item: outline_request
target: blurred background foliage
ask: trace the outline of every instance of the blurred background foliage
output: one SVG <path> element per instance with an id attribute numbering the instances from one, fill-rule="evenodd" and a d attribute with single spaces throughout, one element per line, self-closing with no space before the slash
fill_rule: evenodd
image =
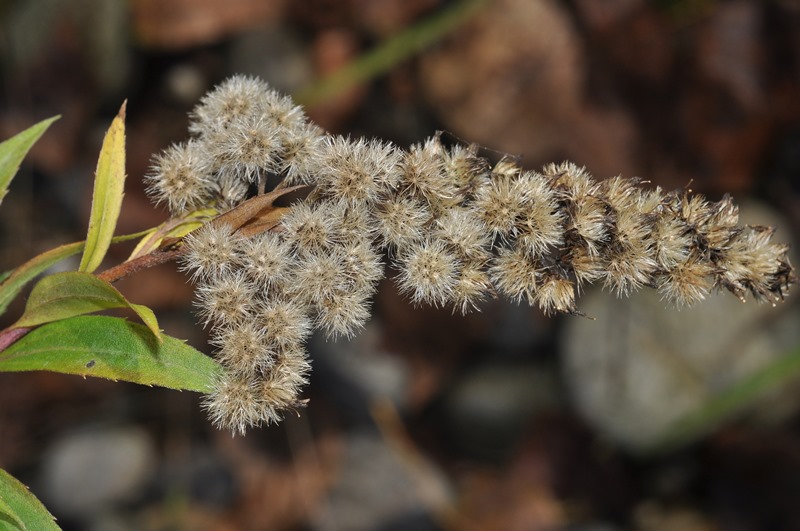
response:
<path id="1" fill-rule="evenodd" d="M 309 407 L 280 425 L 235 438 L 212 430 L 192 394 L 42 373 L 0 375 L 0 465 L 30 485 L 67 529 L 499 529 L 643 530 L 786 529 L 800 526 L 800 423 L 797 415 L 800 321 L 794 297 L 774 308 L 719 295 L 691 309 L 670 308 L 650 292 L 619 301 L 601 290 L 585 293 L 578 306 L 593 318 L 545 318 L 536 310 L 492 300 L 480 313 L 460 318 L 445 310 L 413 309 L 387 281 L 376 298 L 373 321 L 352 342 L 312 340 L 313 371 Z M 597 177 L 638 176 L 666 189 L 690 188 L 714 199 L 733 192 L 748 223 L 779 226 L 777 241 L 792 241 L 800 226 L 800 7 L 792 0 L 343 0 L 0 0 L 0 138 L 6 138 L 45 117 L 62 114 L 31 153 L 0 210 L 1 269 L 8 270 L 39 252 L 82 237 L 90 206 L 92 174 L 103 133 L 124 98 L 128 99 L 128 186 L 118 233 L 130 233 L 159 224 L 167 213 L 151 206 L 141 184 L 152 154 L 186 137 L 187 111 L 216 83 L 235 72 L 256 75 L 305 103 L 312 118 L 333 133 L 382 137 L 406 147 L 442 129 L 448 142 L 477 142 L 492 160 L 511 153 L 529 170 L 566 159 L 585 166 Z M 154 308 L 165 331 L 209 352 L 191 311 L 191 288 L 174 268 L 161 267 L 118 283 L 130 300 Z M 23 308 L 19 300 L 2 319 L 13 321 Z M 122 247 L 110 260 L 122 261 L 131 249 Z"/>

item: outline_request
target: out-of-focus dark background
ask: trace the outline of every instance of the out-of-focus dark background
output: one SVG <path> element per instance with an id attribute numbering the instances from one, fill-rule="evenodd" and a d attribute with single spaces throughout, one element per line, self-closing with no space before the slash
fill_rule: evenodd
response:
<path id="1" fill-rule="evenodd" d="M 800 320 L 794 294 L 778 307 L 741 302 L 724 293 L 690 309 L 674 309 L 650 292 L 619 301 L 607 292 L 588 290 L 578 304 L 590 317 L 545 318 L 535 309 L 492 300 L 479 313 L 460 318 L 447 310 L 413 309 L 387 279 L 374 302 L 374 318 L 353 342 L 313 339 L 309 407 L 278 425 L 233 438 L 210 427 L 195 394 L 45 373 L 0 374 L 0 466 L 24 480 L 69 530 L 583 530 L 759 530 L 800 528 L 800 388 L 797 384 Z M 599 177 L 638 176 L 665 189 L 688 188 L 714 199 L 734 193 L 747 223 L 779 226 L 776 240 L 790 242 L 800 229 L 800 6 L 792 0 L 502 0 L 461 2 L 440 0 L 0 0 L 0 139 L 54 114 L 62 115 L 32 151 L 0 209 L 0 266 L 5 271 L 54 246 L 83 238 L 90 204 L 92 177 L 103 133 L 123 100 L 127 99 L 127 189 L 118 234 L 153 227 L 167 217 L 146 199 L 141 182 L 153 154 L 186 136 L 187 112 L 215 84 L 234 72 L 260 76 L 278 89 L 305 99 L 310 117 L 331 132 L 380 137 L 406 147 L 444 129 L 448 141 L 477 142 L 494 161 L 504 153 L 519 155 L 526 169 L 570 159 Z M 118 287 L 135 302 L 152 306 L 167 332 L 209 352 L 191 309 L 192 289 L 170 264 L 126 279 Z M 414 38 L 401 39 L 399 56 L 383 56 L 376 74 L 357 69 L 341 91 L 321 95 L 319 81 L 406 32 L 438 36 L 414 54 Z M 25 300 L 19 300 L 2 319 L 4 327 L 17 317 Z M 109 263 L 126 259 L 130 246 L 113 250 Z"/>

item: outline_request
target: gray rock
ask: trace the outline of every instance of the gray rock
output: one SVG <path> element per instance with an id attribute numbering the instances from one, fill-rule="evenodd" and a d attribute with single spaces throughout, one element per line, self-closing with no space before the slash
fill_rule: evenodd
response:
<path id="1" fill-rule="evenodd" d="M 141 495 L 149 479 L 153 476 L 156 466 L 156 456 L 152 441 L 144 430 L 130 426 L 93 428 L 69 433 L 58 439 L 46 450 L 41 474 L 42 496 L 55 515 L 78 519 L 84 519 L 100 513 L 117 503 L 133 499 Z"/>
<path id="2" fill-rule="evenodd" d="M 626 299 L 618 299 L 612 294 L 593 289 L 578 301 L 579 308 L 597 320 L 569 319 L 562 331 L 564 377 L 580 413 L 603 434 L 633 450 L 648 450 L 679 434 L 677 423 L 700 410 L 721 393 L 731 390 L 777 360 L 800 342 L 800 308 L 787 302 L 776 307 L 751 300 L 743 303 L 728 293 L 715 293 L 693 307 L 679 309 L 661 299 L 654 290 L 643 289 Z M 746 406 L 758 416 L 774 418 L 798 407 L 797 395 L 773 393 L 768 403 L 763 395 Z M 742 223 L 780 226 L 781 222 L 768 210 L 742 205 Z M 707 418 L 708 422 L 679 435 L 685 443 L 701 437 L 727 419 L 723 414 Z M 791 239 L 787 230 L 780 230 L 780 242 Z"/>

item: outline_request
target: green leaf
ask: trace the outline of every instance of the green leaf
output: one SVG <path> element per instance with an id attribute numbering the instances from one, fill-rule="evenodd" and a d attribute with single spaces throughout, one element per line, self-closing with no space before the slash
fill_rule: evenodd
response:
<path id="1" fill-rule="evenodd" d="M 32 327 L 46 323 L 108 309 L 119 308 L 130 308 L 136 313 L 160 341 L 161 335 L 154 312 L 145 306 L 130 303 L 120 292 L 109 283 L 89 273 L 77 272 L 64 272 L 46 276 L 36 284 L 29 296 L 23 316 L 14 324 L 12 328 Z"/>
<path id="2" fill-rule="evenodd" d="M 100 265 L 111 242 L 121 208 L 125 177 L 125 119 L 126 105 L 125 101 L 106 134 L 99 156 L 95 178 L 91 212 L 86 243 L 79 270 L 91 273 Z"/>
<path id="3" fill-rule="evenodd" d="M 55 522 L 53 517 L 37 497 L 30 492 L 27 487 L 4 470 L 0 469 L 0 529 L 11 529 L 45 531 L 59 531 L 59 527 Z"/>
<path id="4" fill-rule="evenodd" d="M 0 529 L 4 529 L 10 526 L 10 527 L 14 529 L 25 530 L 25 524 L 21 521 L 15 511 L 4 501 L 3 489 L 0 485 Z"/>
<path id="5" fill-rule="evenodd" d="M 11 302 L 26 284 L 53 265 L 66 258 L 81 252 L 84 248 L 86 242 L 75 242 L 57 247 L 38 255 L 16 269 L 5 279 L 0 284 L 0 314 L 4 313 Z M 133 234 L 118 236 L 113 239 L 112 244 L 141 237 L 145 234 L 141 232 Z"/>
<path id="6" fill-rule="evenodd" d="M 32 126 L 0 144 L 0 204 L 7 193 L 9 185 L 16 174 L 22 161 L 28 152 L 35 143 L 55 120 L 61 117 L 59 115 L 51 118 L 44 120 Z"/>
<path id="7" fill-rule="evenodd" d="M 79 316 L 46 324 L 33 330 L 0 354 L 0 372 L 43 370 L 76 375 L 97 377 L 199 392 L 208 392 L 221 369 L 214 360 L 178 339 L 165 335 L 160 345 L 147 328 L 120 318 L 104 316 Z"/>

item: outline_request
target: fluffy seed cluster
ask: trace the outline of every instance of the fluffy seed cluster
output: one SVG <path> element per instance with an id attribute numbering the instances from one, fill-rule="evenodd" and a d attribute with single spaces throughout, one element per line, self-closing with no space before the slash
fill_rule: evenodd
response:
<path id="1" fill-rule="evenodd" d="M 728 196 L 714 203 L 698 195 L 642 188 L 635 180 L 618 177 L 596 182 L 585 170 L 570 163 L 548 165 L 539 172 L 525 171 L 510 157 L 492 165 L 472 146 L 446 147 L 437 135 L 405 151 L 385 142 L 328 135 L 306 120 L 303 110 L 256 79 L 237 75 L 207 94 L 192 114 L 190 141 L 169 148 L 159 155 L 148 178 L 150 194 L 176 214 L 210 205 L 224 211 L 265 190 L 267 181 L 309 185 L 311 195 L 294 203 L 273 228 L 249 237 L 224 224 L 211 222 L 187 236 L 183 265 L 197 285 L 199 314 L 208 326 L 225 372 L 205 403 L 216 425 L 236 431 L 281 419 L 282 413 L 302 405 L 299 394 L 309 371 L 304 344 L 311 331 L 321 330 L 330 337 L 352 336 L 363 326 L 387 257 L 399 289 L 415 303 L 446 307 L 464 313 L 477 309 L 483 300 L 499 295 L 540 307 L 545 314 L 577 313 L 576 296 L 586 284 L 600 282 L 619 295 L 650 286 L 678 305 L 700 302 L 713 288 L 725 288 L 743 300 L 748 293 L 760 300 L 782 300 L 794 279 L 786 245 L 771 243 L 772 228 L 738 225 L 738 210 Z"/>

